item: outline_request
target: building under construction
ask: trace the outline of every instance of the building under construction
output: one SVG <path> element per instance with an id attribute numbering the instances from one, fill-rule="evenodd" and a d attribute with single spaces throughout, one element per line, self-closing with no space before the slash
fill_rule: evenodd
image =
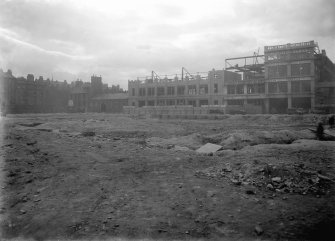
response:
<path id="1" fill-rule="evenodd" d="M 289 113 L 294 110 L 331 112 L 335 113 L 335 66 L 326 55 L 325 50 L 320 51 L 315 41 L 264 47 L 264 56 L 254 52 L 254 55 L 225 59 L 225 70 L 212 70 L 206 73 L 191 74 L 183 67 L 181 75 L 167 76 L 163 78 L 152 71 L 151 77 L 141 78 L 128 82 L 129 105 L 138 107 L 147 106 L 166 106 L 189 105 L 196 107 L 211 105 L 238 106 L 245 110 L 249 106 L 258 106 L 261 113 Z"/>

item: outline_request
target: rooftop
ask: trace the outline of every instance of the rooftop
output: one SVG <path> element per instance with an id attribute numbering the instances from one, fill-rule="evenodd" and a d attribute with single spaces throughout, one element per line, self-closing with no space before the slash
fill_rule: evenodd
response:
<path id="1" fill-rule="evenodd" d="M 317 42 L 313 42 L 315 41 L 313 39 L 312 41 L 296 43 L 288 43 L 283 45 L 265 46 L 264 47 L 264 52 L 267 52 L 278 51 L 290 49 L 305 48 L 314 48 L 318 46 Z"/>
<path id="2" fill-rule="evenodd" d="M 106 93 L 108 94 L 103 94 L 93 98 L 91 99 L 95 100 L 105 100 L 122 99 L 128 99 L 128 94 L 126 93 Z"/>

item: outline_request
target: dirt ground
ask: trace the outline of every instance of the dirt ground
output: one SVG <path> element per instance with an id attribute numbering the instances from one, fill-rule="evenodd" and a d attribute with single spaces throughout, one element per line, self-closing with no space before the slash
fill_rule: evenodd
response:
<path id="1" fill-rule="evenodd" d="M 70 240 L 79 239 L 136 240 L 140 239 L 151 240 L 332 240 L 335 235 L 335 142 L 330 140 L 316 140 L 309 128 L 315 129 L 318 121 L 324 120 L 325 116 L 306 115 L 302 116 L 274 115 L 228 115 L 222 120 L 163 120 L 144 118 L 132 118 L 121 114 L 75 114 L 11 115 L 1 118 L 1 206 L 0 215 L 2 240 Z M 223 149 L 215 153 L 199 154 L 195 150 L 207 142 L 223 145 Z"/>

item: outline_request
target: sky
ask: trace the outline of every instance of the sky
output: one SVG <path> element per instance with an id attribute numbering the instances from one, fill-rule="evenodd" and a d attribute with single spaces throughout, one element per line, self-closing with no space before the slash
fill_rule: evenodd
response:
<path id="1" fill-rule="evenodd" d="M 25 76 L 30 73 L 34 75 L 61 81 L 65 80 L 69 82 L 79 79 L 90 82 L 90 76 L 94 74 L 102 77 L 104 84 L 108 82 L 109 86 L 118 84 L 126 90 L 128 80 L 151 75 L 152 70 L 163 77 L 168 74 L 180 74 L 183 66 L 191 73 L 206 72 L 212 69 L 224 69 L 226 58 L 252 55 L 256 52 L 263 53 L 264 46 L 316 40 L 321 49 L 325 49 L 330 59 L 335 63 L 335 1 L 331 0 L 195 0 L 91 0 L 0 0 L 0 67 L 5 71 L 10 68 L 15 76 Z"/>

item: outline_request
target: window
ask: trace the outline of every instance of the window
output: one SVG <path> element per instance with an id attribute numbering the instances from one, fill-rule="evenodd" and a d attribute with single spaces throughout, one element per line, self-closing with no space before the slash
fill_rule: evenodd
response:
<path id="1" fill-rule="evenodd" d="M 247 93 L 250 94 L 257 92 L 256 91 L 255 89 L 255 85 L 249 84 L 247 86 Z"/>
<path id="2" fill-rule="evenodd" d="M 177 95 L 184 95 L 185 93 L 185 86 L 177 86 Z"/>
<path id="3" fill-rule="evenodd" d="M 218 93 L 218 84 L 216 82 L 214 85 L 214 93 Z"/>
<path id="4" fill-rule="evenodd" d="M 283 93 L 287 93 L 288 89 L 287 84 L 287 82 L 281 81 L 283 82 L 278 82 L 278 86 L 279 92 Z"/>
<path id="5" fill-rule="evenodd" d="M 249 99 L 248 101 L 247 99 L 247 104 L 258 105 L 259 106 L 263 105 L 264 102 L 263 99 Z"/>
<path id="6" fill-rule="evenodd" d="M 155 101 L 154 100 L 150 100 L 146 103 L 149 103 L 146 105 L 150 106 L 154 106 L 155 105 Z"/>
<path id="7" fill-rule="evenodd" d="M 244 92 L 244 85 L 240 85 L 242 84 L 236 86 L 236 93 L 239 94 L 243 94 Z"/>
<path id="8" fill-rule="evenodd" d="M 174 95 L 175 93 L 175 88 L 173 85 L 172 87 L 170 86 L 168 87 L 167 88 L 167 95 Z"/>
<path id="9" fill-rule="evenodd" d="M 157 87 L 157 94 L 158 96 L 162 96 L 165 95 L 165 88 L 163 87 Z"/>
<path id="10" fill-rule="evenodd" d="M 227 89 L 228 94 L 235 94 L 235 86 L 233 85 L 229 85 L 228 84 Z"/>
<path id="11" fill-rule="evenodd" d="M 276 75 L 276 66 L 269 66 L 268 69 L 268 74 L 269 78 L 274 78 Z"/>
<path id="12" fill-rule="evenodd" d="M 244 101 L 242 100 L 227 100 L 227 104 L 230 105 L 243 105 L 244 103 Z"/>
<path id="13" fill-rule="evenodd" d="M 140 88 L 139 91 L 139 96 L 145 96 L 145 91 L 146 93 L 145 88 Z"/>
<path id="14" fill-rule="evenodd" d="M 218 105 L 218 100 L 214 100 L 214 105 Z"/>
<path id="15" fill-rule="evenodd" d="M 265 93 L 265 84 L 258 84 L 258 93 Z"/>
<path id="16" fill-rule="evenodd" d="M 208 94 L 208 85 L 200 85 L 199 90 L 199 94 Z"/>
<path id="17" fill-rule="evenodd" d="M 277 83 L 275 82 L 271 83 L 268 84 L 268 89 L 269 93 L 276 93 L 277 91 Z"/>
<path id="18" fill-rule="evenodd" d="M 295 82 L 291 82 L 291 89 L 292 93 L 299 93 L 300 91 L 300 81 L 293 81 Z"/>
<path id="19" fill-rule="evenodd" d="M 199 106 L 206 105 L 208 105 L 208 100 L 206 99 L 202 99 L 204 100 L 199 100 Z"/>
<path id="20" fill-rule="evenodd" d="M 185 100 L 183 99 L 178 99 L 177 101 L 177 105 L 185 105 Z"/>
<path id="21" fill-rule="evenodd" d="M 139 101 L 139 107 L 145 106 L 145 101 Z"/>
<path id="22" fill-rule="evenodd" d="M 155 94 L 155 88 L 154 87 L 150 87 L 147 89 L 148 95 L 149 96 L 154 96 Z"/>
<path id="23" fill-rule="evenodd" d="M 168 106 L 172 106 L 175 105 L 175 100 L 167 100 L 167 104 Z"/>
<path id="24" fill-rule="evenodd" d="M 311 73 L 311 64 L 309 63 L 305 63 L 301 64 L 292 64 L 291 67 L 291 75 L 294 76 L 303 76 L 310 75 Z"/>
<path id="25" fill-rule="evenodd" d="M 164 106 L 165 104 L 165 100 L 158 100 L 158 105 L 160 106 Z"/>
<path id="26" fill-rule="evenodd" d="M 189 85 L 188 88 L 188 94 L 191 95 L 196 95 L 196 85 Z"/>
<path id="27" fill-rule="evenodd" d="M 194 100 L 188 100 L 188 105 L 193 105 L 191 106 L 196 107 L 196 101 Z"/>
<path id="28" fill-rule="evenodd" d="M 280 77 L 286 77 L 287 75 L 287 65 L 278 65 L 277 68 L 277 72 L 278 72 L 277 76 Z"/>
<path id="29" fill-rule="evenodd" d="M 302 89 L 302 92 L 310 92 L 311 90 L 311 85 L 310 81 L 302 81 L 301 85 Z"/>
<path id="30" fill-rule="evenodd" d="M 268 74 L 269 78 L 284 77 L 288 76 L 287 75 L 287 66 L 285 65 L 278 65 L 274 66 L 269 66 L 268 69 Z"/>
<path id="31" fill-rule="evenodd" d="M 301 64 L 300 67 L 300 71 L 301 75 L 310 75 L 311 73 L 311 64 L 309 63 L 303 63 L 305 64 Z"/>
<path id="32" fill-rule="evenodd" d="M 135 96 L 135 88 L 132 88 L 132 96 Z"/>

